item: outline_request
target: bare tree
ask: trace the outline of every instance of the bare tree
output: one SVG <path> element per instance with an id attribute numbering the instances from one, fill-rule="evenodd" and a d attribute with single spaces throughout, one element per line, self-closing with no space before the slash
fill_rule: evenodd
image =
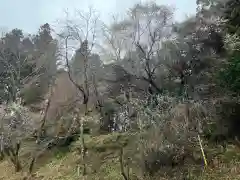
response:
<path id="1" fill-rule="evenodd" d="M 147 82 L 153 87 L 155 91 L 159 92 L 163 91 L 156 80 L 156 75 L 161 68 L 162 63 L 160 60 L 160 51 L 162 47 L 162 42 L 173 37 L 171 32 L 173 20 L 173 12 L 169 7 L 165 6 L 159 6 L 155 3 L 147 4 L 136 4 L 133 8 L 129 10 L 128 17 L 122 21 L 113 23 L 109 29 L 110 35 L 105 35 L 105 38 L 112 48 L 113 56 L 115 56 L 115 60 L 122 61 L 123 66 L 130 72 L 134 72 L 137 76 Z"/>
<path id="2" fill-rule="evenodd" d="M 38 130 L 37 139 L 37 141 L 36 141 L 38 145 L 40 142 L 40 140 L 41 138 L 46 136 L 46 132 L 45 127 L 47 119 L 47 115 L 51 104 L 51 100 L 53 95 L 53 88 L 54 84 L 52 82 L 50 89 L 50 93 L 49 91 L 47 99 L 44 102 L 44 108 L 41 112 L 42 117 L 41 119 L 40 126 Z"/>
<path id="3" fill-rule="evenodd" d="M 19 52 L 8 51 L 7 49 L 3 48 L 1 48 L 0 51 L 0 63 L 3 69 L 1 72 L 1 78 L 4 78 L 2 83 L 4 84 L 4 88 L 8 96 L 9 96 L 8 101 L 10 102 L 14 102 L 19 94 L 20 89 L 25 79 L 29 78 L 29 76 L 26 77 L 22 79 L 21 76 L 23 70 L 23 66 L 25 66 L 28 60 L 27 58 L 22 59 L 22 54 Z M 11 62 L 9 59 L 10 55 L 13 59 L 11 60 L 15 62 Z M 7 76 L 9 77 L 4 77 Z"/>
<path id="4" fill-rule="evenodd" d="M 120 61 L 122 57 L 124 52 L 127 48 L 127 44 L 126 43 L 127 37 L 125 37 L 123 33 L 116 31 L 111 27 L 103 23 L 102 24 L 102 31 L 103 41 L 100 47 L 102 53 L 107 62 L 116 62 Z M 114 16 L 112 18 L 114 23 L 118 22 L 118 18 Z"/>
<path id="5" fill-rule="evenodd" d="M 76 11 L 75 14 L 77 18 L 72 20 L 67 19 L 64 24 L 64 31 L 59 34 L 60 38 L 64 40 L 64 49 L 65 53 L 64 57 L 66 64 L 67 71 L 69 79 L 79 92 L 82 96 L 83 100 L 81 101 L 85 108 L 84 113 L 86 116 L 88 113 L 88 105 L 90 92 L 89 85 L 90 87 L 89 64 L 89 58 L 92 52 L 96 39 L 96 30 L 98 21 L 98 17 L 95 11 L 90 7 L 87 13 Z M 80 77 L 76 77 L 72 63 L 69 59 L 69 51 L 71 51 L 70 42 L 79 47 L 72 49 L 74 53 L 79 54 L 79 63 L 82 65 L 80 71 L 81 72 Z M 81 136 L 82 145 L 81 149 L 81 153 L 83 165 L 83 170 L 82 172 L 84 176 L 86 172 L 85 158 L 86 154 L 85 142 L 83 134 L 84 124 L 84 118 L 81 118 L 80 122 Z M 77 118 L 79 118 L 79 110 L 77 110 Z M 68 12 L 67 14 L 68 18 L 69 16 Z"/>

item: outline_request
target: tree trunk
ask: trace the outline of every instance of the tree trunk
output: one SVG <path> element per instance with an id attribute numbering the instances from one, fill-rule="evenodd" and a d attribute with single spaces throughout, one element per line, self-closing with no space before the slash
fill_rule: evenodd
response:
<path id="1" fill-rule="evenodd" d="M 128 177 L 125 172 L 124 167 L 123 151 L 123 150 L 122 146 L 120 149 L 119 161 L 121 170 L 121 175 L 123 176 L 124 180 L 128 180 Z"/>
<path id="2" fill-rule="evenodd" d="M 84 121 L 82 117 L 81 122 L 81 150 L 82 164 L 83 165 L 82 174 L 84 177 L 86 174 L 86 169 L 85 158 L 86 154 L 85 147 L 85 142 L 83 130 L 84 130 Z"/>

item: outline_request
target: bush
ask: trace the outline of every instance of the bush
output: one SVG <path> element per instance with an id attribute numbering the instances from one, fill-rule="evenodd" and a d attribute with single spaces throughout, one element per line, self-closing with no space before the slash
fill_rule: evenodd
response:
<path id="1" fill-rule="evenodd" d="M 1 138 L 0 136 L 1 142 L 1 155 L 7 156 L 10 159 L 14 166 L 16 172 L 20 171 L 22 167 L 21 163 L 19 159 L 19 154 L 21 146 L 21 142 L 31 136 L 35 127 L 34 125 L 35 125 L 33 121 L 29 116 L 29 112 L 27 108 L 23 107 L 20 104 L 14 103 L 7 105 L 1 113 L 2 119 Z"/>
<path id="2" fill-rule="evenodd" d="M 111 132 L 114 128 L 115 130 L 114 123 L 114 115 L 116 112 L 119 106 L 119 105 L 112 100 L 108 100 L 104 102 L 102 106 L 103 106 L 101 112 L 101 118 L 100 127 L 100 131 L 105 132 Z"/>
<path id="3" fill-rule="evenodd" d="M 162 168 L 173 168 L 179 165 L 183 165 L 185 156 L 184 146 L 181 145 L 170 141 L 165 137 L 163 136 L 162 132 L 157 129 L 153 128 L 154 129 L 150 129 L 150 133 L 145 134 L 142 139 L 145 139 L 141 141 L 140 146 L 140 148 L 139 146 L 141 156 L 140 157 L 140 162 L 142 171 L 147 175 L 153 176 L 154 174 L 159 172 Z"/>
<path id="4" fill-rule="evenodd" d="M 225 67 L 220 73 L 219 75 L 220 83 L 221 86 L 224 87 L 229 90 L 238 94 L 239 94 L 240 84 L 240 52 L 235 52 L 234 54 L 230 55 L 229 60 Z"/>
<path id="5" fill-rule="evenodd" d="M 235 93 L 239 94 L 240 82 L 240 39 L 238 35 L 236 34 L 231 35 L 227 34 L 225 38 L 225 48 L 226 48 L 228 52 L 227 56 L 227 60 L 224 67 L 222 69 L 219 73 L 219 81 L 221 86 Z"/>
<path id="6" fill-rule="evenodd" d="M 33 85 L 31 85 L 31 86 L 23 90 L 21 94 L 22 100 L 23 98 L 24 105 L 29 105 L 40 102 L 44 99 L 43 97 L 45 92 L 43 92 L 43 88 L 39 86 Z"/>
<path id="7" fill-rule="evenodd" d="M 199 161 L 199 157 L 194 156 L 194 151 L 199 150 L 199 144 L 197 140 L 197 135 L 201 135 L 203 133 L 204 125 L 210 116 L 207 111 L 206 106 L 203 102 L 181 102 L 176 98 L 165 96 L 158 97 L 158 104 L 155 108 L 149 107 L 146 101 L 137 100 L 133 103 L 138 111 L 137 123 L 140 131 L 138 138 L 135 140 L 136 144 L 133 145 L 138 152 L 129 156 L 133 158 L 134 166 L 135 166 L 141 169 L 145 176 L 149 175 L 152 176 L 157 173 L 162 169 L 167 173 L 172 174 L 172 170 L 180 169 L 185 163 L 191 163 L 198 164 L 204 161 Z"/>
<path id="8" fill-rule="evenodd" d="M 215 125 L 217 129 L 214 131 L 218 131 L 214 133 L 211 134 L 213 135 L 217 134 L 220 135 L 226 139 L 234 139 L 235 137 L 239 137 L 240 139 L 240 123 L 239 119 L 240 113 L 240 102 L 236 100 L 232 99 L 219 99 L 215 104 L 217 117 L 217 121 L 215 121 Z"/>
<path id="9" fill-rule="evenodd" d="M 35 124 L 32 118 L 30 117 L 28 109 L 16 103 L 13 103 L 8 105 L 3 109 L 6 109 L 2 112 L 0 113 L 4 114 L 3 118 L 2 119 L 2 132 L 3 138 L 6 142 L 16 142 L 21 141 L 26 138 L 30 136 L 32 134 L 35 127 Z"/>

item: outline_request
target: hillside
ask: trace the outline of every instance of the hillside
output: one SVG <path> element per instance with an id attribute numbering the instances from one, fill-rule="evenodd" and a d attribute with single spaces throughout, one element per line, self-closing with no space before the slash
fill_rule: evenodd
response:
<path id="1" fill-rule="evenodd" d="M 0 40 L 0 179 L 21 180 L 137 180 L 212 180 L 223 179 L 240 180 L 240 46 L 239 19 L 240 5 L 239 0 L 196 0 L 196 13 L 180 22 L 175 19 L 175 8 L 155 1 L 137 2 L 117 16 L 114 15 L 112 22 L 102 21 L 100 14 L 91 7 L 87 10 L 82 5 L 80 10 L 59 13 L 60 17 L 55 24 L 43 23 L 34 33 L 28 34 L 26 29 L 14 28 L 1 33 Z M 7 12 L 12 13 L 12 8 L 8 7 Z"/>
<path id="2" fill-rule="evenodd" d="M 209 146 L 205 146 L 206 152 L 208 159 L 210 165 L 206 168 L 203 167 L 203 162 L 201 159 L 198 165 L 190 164 L 185 164 L 177 167 L 163 166 L 159 169 L 159 174 L 155 175 L 155 178 L 149 178 L 152 179 L 180 179 L 184 178 L 194 180 L 192 179 L 201 180 L 219 179 L 228 180 L 226 179 L 236 180 L 240 179 L 240 149 L 229 144 L 225 152 L 221 152 L 221 147 L 215 147 L 209 148 Z M 87 137 L 87 141 L 86 143 L 89 152 L 87 156 L 88 172 L 85 178 L 87 179 L 112 180 L 120 180 L 124 178 L 121 174 L 121 169 L 119 161 L 119 147 L 124 147 L 124 153 L 129 154 L 138 155 L 131 148 L 131 142 L 137 134 L 123 134 L 113 133 L 115 134 L 104 135 L 93 137 Z M 80 156 L 79 157 L 77 148 L 78 148 L 81 142 L 76 142 L 68 149 L 61 149 L 50 152 L 39 159 L 36 164 L 36 168 L 32 176 L 32 179 L 47 180 L 60 180 L 64 179 L 73 180 L 82 179 L 82 176 L 78 174 L 78 168 Z M 20 173 L 14 173 L 14 170 L 11 164 L 7 161 L 0 162 L 0 179 L 18 180 L 23 178 L 27 173 L 22 172 Z M 137 177 L 141 174 L 141 170 L 137 168 L 134 162 L 129 162 L 129 169 L 130 179 L 140 179 Z M 199 156 L 201 157 L 199 150 L 195 155 L 197 160 Z M 22 159 L 22 161 L 27 161 L 27 159 Z"/>

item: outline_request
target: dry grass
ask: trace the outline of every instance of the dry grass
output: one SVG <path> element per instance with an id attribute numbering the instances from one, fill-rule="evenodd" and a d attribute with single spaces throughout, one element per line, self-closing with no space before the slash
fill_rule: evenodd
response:
<path id="1" fill-rule="evenodd" d="M 117 154 L 117 144 L 121 146 L 126 146 L 131 136 L 124 134 L 115 133 L 108 135 L 103 135 L 96 137 L 86 137 L 86 143 L 89 149 L 88 157 L 91 161 L 88 161 L 88 174 L 86 177 L 87 180 L 119 180 L 123 179 L 120 172 L 120 167 Z M 213 153 L 215 157 L 212 160 L 209 167 L 205 170 L 199 166 L 197 167 L 192 166 L 186 167 L 188 170 L 188 175 L 182 173 L 179 169 L 173 177 L 155 175 L 157 176 L 148 179 L 157 179 L 157 180 L 166 179 L 176 179 L 180 180 L 184 178 L 191 180 L 216 180 L 218 179 L 229 180 L 227 179 L 236 180 L 240 179 L 240 150 L 234 146 L 229 146 L 226 152 L 218 153 L 221 150 L 212 148 L 208 150 L 208 156 L 209 158 L 213 158 Z M 40 180 L 78 180 L 83 178 L 79 177 L 77 169 L 80 157 L 75 149 L 79 144 L 77 141 L 73 146 L 72 151 L 65 154 L 57 154 L 44 165 L 41 166 L 35 173 L 33 179 Z M 10 179 L 11 180 L 21 180 L 27 173 L 15 173 L 11 163 L 7 161 L 0 162 L 0 180 Z M 137 176 L 139 180 L 143 180 L 139 175 L 130 176 L 135 180 Z M 91 165 L 95 165 L 95 173 L 91 167 Z M 92 147 L 93 153 L 89 153 Z M 146 176 L 145 180 L 148 180 Z M 93 148 L 97 147 L 97 149 Z"/>

